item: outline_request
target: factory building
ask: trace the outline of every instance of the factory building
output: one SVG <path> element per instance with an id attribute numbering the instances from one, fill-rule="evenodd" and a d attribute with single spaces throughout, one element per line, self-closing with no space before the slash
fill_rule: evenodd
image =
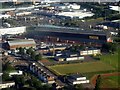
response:
<path id="1" fill-rule="evenodd" d="M 11 50 L 12 49 L 16 50 L 14 49 L 19 48 L 21 48 L 19 47 L 26 48 L 30 48 L 31 47 L 36 48 L 36 44 L 34 40 L 32 39 L 13 39 L 15 40 L 7 41 L 7 43 L 5 45 L 7 49 Z"/>

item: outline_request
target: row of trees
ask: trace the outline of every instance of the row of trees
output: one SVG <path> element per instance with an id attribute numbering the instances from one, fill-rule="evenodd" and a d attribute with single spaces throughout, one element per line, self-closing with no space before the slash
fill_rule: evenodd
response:
<path id="1" fill-rule="evenodd" d="M 37 55 L 35 51 L 32 47 L 27 49 L 25 48 L 19 47 L 21 48 L 18 48 L 16 49 L 20 51 L 18 53 L 22 55 L 26 55 L 26 54 L 32 58 L 32 59 L 37 61 L 42 59 L 42 55 L 40 53 L 38 54 Z"/>
<path id="2" fill-rule="evenodd" d="M 98 75 L 96 80 L 96 84 L 94 90 L 101 90 L 100 86 L 101 84 L 101 75 Z"/>
<path id="3" fill-rule="evenodd" d="M 105 43 L 107 44 L 103 44 L 102 49 L 104 51 L 111 53 L 115 53 L 115 52 L 117 49 L 117 44 L 115 43 Z"/>
<path id="4" fill-rule="evenodd" d="M 2 63 L 2 69 L 3 73 L 2 77 L 2 81 L 10 81 L 11 79 L 11 77 L 9 77 L 9 72 L 14 71 L 16 69 L 8 62 L 4 63 Z"/>
<path id="5" fill-rule="evenodd" d="M 70 50 L 72 52 L 77 52 L 77 51 L 85 49 L 85 46 L 81 45 L 74 45 L 70 47 L 65 50 Z"/>
<path id="6" fill-rule="evenodd" d="M 2 65 L 2 69 L 5 73 L 6 72 L 14 71 L 16 69 L 8 62 L 7 62 Z"/>

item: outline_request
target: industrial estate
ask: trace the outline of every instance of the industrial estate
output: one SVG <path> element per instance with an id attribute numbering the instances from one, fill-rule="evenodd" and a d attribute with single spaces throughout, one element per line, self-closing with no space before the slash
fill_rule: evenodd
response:
<path id="1" fill-rule="evenodd" d="M 120 40 L 120 13 L 119 0 L 113 1 L 101 0 L 92 2 L 82 2 L 68 0 L 67 2 L 63 1 L 53 0 L 32 0 L 24 1 L 14 0 L 8 1 L 2 0 L 4 1 L 0 1 L 0 18 L 1 22 L 0 29 L 0 89 L 5 90 L 51 90 L 113 90 L 119 90 L 120 87 L 119 82 L 120 75 L 119 68 Z"/>

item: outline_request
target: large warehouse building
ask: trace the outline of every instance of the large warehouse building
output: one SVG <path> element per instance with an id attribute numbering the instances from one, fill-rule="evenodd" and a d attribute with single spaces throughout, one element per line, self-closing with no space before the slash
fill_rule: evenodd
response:
<path id="1" fill-rule="evenodd" d="M 7 43 L 5 45 L 6 48 L 10 50 L 12 49 L 21 48 L 19 47 L 25 48 L 23 47 L 27 48 L 31 48 L 30 47 L 36 48 L 36 44 L 34 40 L 32 39 L 13 39 L 15 40 L 7 41 Z"/>

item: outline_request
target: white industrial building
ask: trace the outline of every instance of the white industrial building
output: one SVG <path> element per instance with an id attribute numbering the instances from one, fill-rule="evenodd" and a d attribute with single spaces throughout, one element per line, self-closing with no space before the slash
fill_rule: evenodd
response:
<path id="1" fill-rule="evenodd" d="M 80 84 L 89 83 L 89 80 L 86 79 L 86 77 L 78 74 L 75 74 L 73 75 L 68 76 L 67 80 L 68 78 L 68 83 L 72 85 Z"/>
<path id="2" fill-rule="evenodd" d="M 68 12 L 61 12 L 54 14 L 60 16 L 64 16 L 72 18 L 77 17 L 81 19 L 85 17 L 92 17 L 94 14 L 91 12 L 87 12 L 80 10 L 79 11 L 75 11 L 71 12 L 67 11 Z"/>
<path id="3" fill-rule="evenodd" d="M 120 7 L 118 6 L 109 6 L 111 10 L 118 11 L 120 12 Z"/>
<path id="4" fill-rule="evenodd" d="M 78 9 L 76 10 L 80 9 L 80 5 L 74 4 L 68 4 L 66 5 L 62 4 L 64 5 L 55 6 L 55 8 L 59 10 L 70 9 Z"/>
<path id="5" fill-rule="evenodd" d="M 10 18 L 12 16 L 10 15 L 4 15 L 0 14 L 0 19 L 4 18 L 5 19 Z"/>
<path id="6" fill-rule="evenodd" d="M 80 51 L 80 55 L 92 55 L 101 54 L 101 50 L 99 49 L 89 49 L 85 50 L 82 50 Z"/>
<path id="7" fill-rule="evenodd" d="M 82 60 L 80 61 L 84 60 L 84 56 L 69 56 L 61 55 L 57 55 L 59 56 L 55 56 L 55 60 L 60 61 L 71 61 Z"/>
<path id="8" fill-rule="evenodd" d="M 11 34 L 21 34 L 26 32 L 26 27 L 24 26 L 20 27 L 16 27 L 10 28 L 1 28 L 0 31 L 0 35 Z"/>
<path id="9" fill-rule="evenodd" d="M 84 60 L 84 57 L 82 56 L 76 56 L 74 57 L 69 57 L 65 58 L 65 61 L 71 61 L 80 60 Z"/>
<path id="10" fill-rule="evenodd" d="M 7 88 L 14 86 L 15 86 L 15 82 L 8 82 L 0 84 L 0 89 Z"/>
<path id="11" fill-rule="evenodd" d="M 10 77 L 14 75 L 22 75 L 23 73 L 23 71 L 17 71 L 13 72 L 10 72 L 9 75 Z"/>

